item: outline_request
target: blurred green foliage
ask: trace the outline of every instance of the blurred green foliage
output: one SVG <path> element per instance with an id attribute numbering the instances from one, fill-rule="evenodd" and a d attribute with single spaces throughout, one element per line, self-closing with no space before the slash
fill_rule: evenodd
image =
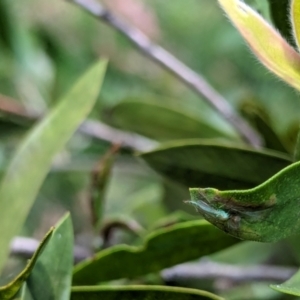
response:
<path id="1" fill-rule="evenodd" d="M 69 210 L 74 226 L 76 244 L 104 251 L 111 257 L 126 244 L 133 249 L 142 249 L 143 245 L 159 232 L 173 236 L 183 224 L 194 223 L 195 213 L 182 202 L 188 199 L 189 182 L 199 186 L 218 182 L 221 187 L 242 188 L 258 184 L 288 164 L 297 140 L 300 105 L 299 96 L 295 91 L 266 70 L 251 53 L 239 34 L 227 20 L 216 1 L 208 0 L 141 0 L 101 1 L 121 18 L 143 30 L 154 41 L 165 48 L 197 72 L 202 74 L 262 135 L 267 149 L 256 152 L 243 142 L 234 129 L 206 103 L 172 75 L 145 57 L 121 35 L 69 3 L 59 0 L 0 0 L 0 93 L 14 99 L 13 105 L 23 105 L 28 115 L 45 114 L 53 108 L 60 97 L 66 93 L 80 75 L 101 56 L 110 60 L 101 93 L 88 118 L 106 123 L 122 130 L 129 130 L 165 144 L 160 148 L 138 156 L 130 149 L 121 148 L 111 164 L 104 184 L 92 185 L 92 177 L 96 165 L 103 163 L 103 158 L 112 149 L 109 143 L 78 131 L 54 161 L 53 166 L 40 191 L 20 234 L 39 238 Z M 299 243 L 296 238 L 264 248 L 261 244 L 241 242 L 235 246 L 233 254 L 220 253 L 209 258 L 226 263 L 271 263 L 281 265 L 299 265 Z M 291 299 L 268 288 L 269 283 L 255 282 L 222 286 L 218 280 L 204 280 L 200 282 L 176 282 L 177 286 L 207 290 L 230 299 Z M 1 105 L 3 98 L 0 94 L 0 169 L 3 174 L 14 151 L 35 121 L 4 111 Z M 228 237 L 218 244 L 219 232 L 200 245 L 205 250 L 196 252 L 198 257 L 212 253 L 204 247 L 217 251 L 237 242 Z M 158 275 L 152 281 L 147 276 L 119 282 L 125 285 L 134 284 L 164 284 Z M 266 18 L 270 19 L 267 0 L 245 1 L 259 10 Z M 22 265 L 22 260 L 10 259 L 4 274 L 4 278 L 17 265 Z M 181 257 L 173 262 L 195 259 L 195 251 Z M 153 260 L 153 267 L 145 270 L 159 270 L 160 266 L 170 266 Z M 104 281 L 119 277 L 104 274 L 95 277 Z M 93 200 L 101 203 L 91 203 L 92 196 L 100 185 L 100 196 Z M 185 299 L 219 299 L 209 295 L 203 298 L 199 295 Z M 188 229 L 185 237 L 195 239 L 195 233 Z M 183 151 L 173 151 L 173 144 L 183 147 Z M 74 299 L 81 299 L 79 290 L 73 295 Z M 125 270 L 131 266 L 125 263 L 119 267 Z M 252 252 L 245 255 L 246 247 L 251 247 Z M 26 295 L 27 287 L 23 286 L 22 295 Z M 146 275 L 142 272 L 134 273 L 134 267 L 131 274 Z M 100 210 L 91 214 L 91 207 Z M 156 247 L 165 247 L 162 240 Z M 117 264 L 122 264 L 122 258 L 118 258 Z M 97 231 L 92 226 L 98 224 Z"/>

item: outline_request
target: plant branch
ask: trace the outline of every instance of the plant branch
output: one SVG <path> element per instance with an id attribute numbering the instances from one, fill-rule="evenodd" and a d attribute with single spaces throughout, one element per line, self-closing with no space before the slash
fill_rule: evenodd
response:
<path id="1" fill-rule="evenodd" d="M 133 150 L 142 151 L 146 151 L 156 147 L 159 143 L 155 141 L 137 134 L 123 131 L 112 127 L 101 122 L 93 120 L 87 120 L 79 127 L 78 131 L 89 136 L 94 138 L 103 140 L 108 142 L 112 144 L 120 144 L 124 148 L 129 148 Z M 0 112 L 4 114 L 34 122 L 43 117 L 42 115 L 39 115 L 28 110 L 21 104 L 15 100 L 9 97 L 0 94 Z"/>
<path id="2" fill-rule="evenodd" d="M 27 110 L 24 106 L 20 104 L 14 99 L 10 97 L 4 95 L 0 95 L 0 111 L 5 114 L 10 115 L 12 115 L 16 117 L 24 118 L 30 120 L 36 120 L 39 116 L 35 113 Z"/>
<path id="3" fill-rule="evenodd" d="M 23 237 L 17 237 L 12 240 L 11 245 L 11 255 L 29 259 L 31 258 L 38 247 L 39 245 L 39 241 L 35 239 L 31 238 Z M 83 247 L 79 246 L 75 246 L 74 249 L 74 262 L 77 263 L 83 260 L 92 255 L 91 251 Z"/>
<path id="4" fill-rule="evenodd" d="M 163 270 L 161 275 L 165 282 L 180 282 L 205 279 L 226 279 L 235 282 L 264 281 L 284 282 L 292 276 L 297 270 L 297 268 L 266 265 L 249 266 L 233 265 L 215 262 L 204 259 L 197 263 L 187 263 Z"/>
<path id="5" fill-rule="evenodd" d="M 245 266 L 220 263 L 214 262 L 204 259 L 199 262 L 197 263 L 187 263 L 168 268 L 161 271 L 161 278 L 167 283 L 177 282 L 176 283 L 194 280 L 209 279 L 227 279 L 235 283 L 243 282 L 256 281 L 283 282 L 291 277 L 297 270 L 297 268 L 291 267 L 285 267 L 269 265 Z M 27 259 L 31 258 L 40 243 L 36 239 L 21 237 L 15 237 L 11 244 L 11 255 L 25 258 Z M 91 251 L 81 246 L 74 246 L 74 262 L 77 263 L 93 255 Z"/>
<path id="6" fill-rule="evenodd" d="M 261 139 L 258 135 L 232 108 L 228 103 L 225 98 L 221 95 L 201 76 L 184 64 L 171 54 L 161 47 L 151 42 L 149 38 L 138 29 L 124 22 L 118 18 L 102 5 L 94 0 L 66 0 L 73 3 L 74 3 L 88 12 L 93 16 L 101 20 L 124 35 L 128 40 L 147 56 L 173 74 L 180 80 L 195 91 L 199 95 L 204 99 L 226 120 L 230 123 L 245 141 L 255 147 L 259 147 L 262 143 Z"/>
<path id="7" fill-rule="evenodd" d="M 121 144 L 122 147 L 126 147 L 134 150 L 141 151 L 146 151 L 156 147 L 160 144 L 155 141 L 137 134 L 123 131 L 112 127 L 98 121 L 91 120 L 87 120 L 80 126 L 79 131 L 88 135 L 95 138 L 99 139 L 104 140 L 113 144 Z"/>

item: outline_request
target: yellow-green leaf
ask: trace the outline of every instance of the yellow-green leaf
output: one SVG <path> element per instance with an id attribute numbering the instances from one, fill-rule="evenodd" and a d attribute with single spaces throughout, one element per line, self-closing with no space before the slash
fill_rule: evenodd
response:
<path id="1" fill-rule="evenodd" d="M 269 24 L 256 12 L 243 2 L 238 0 L 219 0 L 219 2 L 231 20 L 240 32 L 251 48 L 257 57 L 267 68 L 296 89 L 300 90 L 300 56 L 274 28 Z"/>

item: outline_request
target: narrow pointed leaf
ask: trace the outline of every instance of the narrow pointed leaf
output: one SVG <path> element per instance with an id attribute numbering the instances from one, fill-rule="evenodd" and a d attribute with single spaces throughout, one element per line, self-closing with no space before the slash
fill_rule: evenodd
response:
<path id="1" fill-rule="evenodd" d="M 102 61 L 92 68 L 83 76 L 69 93 L 51 110 L 47 116 L 34 127 L 18 149 L 0 185 L 0 242 L 1 246 L 0 251 L 0 268 L 1 270 L 8 255 L 10 241 L 20 230 L 35 199 L 41 185 L 51 166 L 51 163 L 55 155 L 61 150 L 80 124 L 90 112 L 97 98 L 105 70 L 106 66 L 106 62 Z"/>
<path id="2" fill-rule="evenodd" d="M 73 262 L 73 229 L 71 219 L 68 213 L 59 223 L 56 227 L 45 250 L 39 258 L 28 280 L 28 286 L 32 295 L 33 295 L 34 299 L 40 299 L 49 300 L 53 299 L 58 300 L 69 300 L 70 296 Z"/>
<path id="3" fill-rule="evenodd" d="M 300 91 L 300 56 L 293 47 L 289 45 L 285 39 L 256 12 L 245 3 L 239 0 L 219 0 L 219 2 L 231 20 L 240 32 L 251 48 L 259 60 L 270 70 L 286 82 Z"/>
<path id="4" fill-rule="evenodd" d="M 0 288 L 0 299 L 2 300 L 11 299 L 19 290 L 23 284 L 27 279 L 31 273 L 39 257 L 44 250 L 53 232 L 54 228 L 52 228 L 46 235 L 31 259 L 29 261 L 23 271 L 12 281 L 5 286 L 1 287 Z"/>
<path id="5" fill-rule="evenodd" d="M 144 245 L 139 247 L 124 245 L 120 245 L 101 251 L 93 257 L 75 266 L 73 281 L 74 285 L 92 285 L 103 281 L 107 281 L 122 278 L 133 278 L 150 273 L 157 272 L 163 269 L 186 261 L 193 260 L 220 250 L 235 244 L 237 240 L 227 236 L 219 230 L 202 220 L 197 220 L 174 225 L 171 227 L 157 230 L 150 234 L 146 239 Z"/>
<path id="6" fill-rule="evenodd" d="M 194 289 L 177 287 L 155 286 L 107 286 L 97 287 L 93 286 L 91 287 L 85 286 L 87 287 L 72 287 L 72 293 L 71 300 L 99 300 L 97 299 L 114 300 L 118 299 L 127 300 L 155 300 L 157 299 L 164 300 L 225 300 L 218 296 L 208 292 Z"/>

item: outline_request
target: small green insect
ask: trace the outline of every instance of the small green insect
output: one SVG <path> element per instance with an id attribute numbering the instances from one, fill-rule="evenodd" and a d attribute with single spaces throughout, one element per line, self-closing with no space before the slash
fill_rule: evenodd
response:
<path id="1" fill-rule="evenodd" d="M 221 209 L 216 209 L 210 206 L 205 202 L 199 199 L 200 200 L 194 201 L 186 201 L 184 202 L 193 205 L 196 209 L 199 212 L 208 217 L 212 215 L 213 216 L 218 219 L 223 221 L 227 221 L 230 217 L 230 216 L 229 212 L 227 212 Z"/>
<path id="2" fill-rule="evenodd" d="M 222 230 L 235 237 L 245 240 L 250 240 L 264 242 L 273 242 L 295 234 L 300 233 L 300 162 L 297 162 L 284 169 L 260 185 L 252 189 L 246 190 L 240 190 L 222 191 L 212 188 L 190 188 L 191 201 L 184 201 L 194 206 L 198 212 L 202 214 L 204 218 Z"/>

